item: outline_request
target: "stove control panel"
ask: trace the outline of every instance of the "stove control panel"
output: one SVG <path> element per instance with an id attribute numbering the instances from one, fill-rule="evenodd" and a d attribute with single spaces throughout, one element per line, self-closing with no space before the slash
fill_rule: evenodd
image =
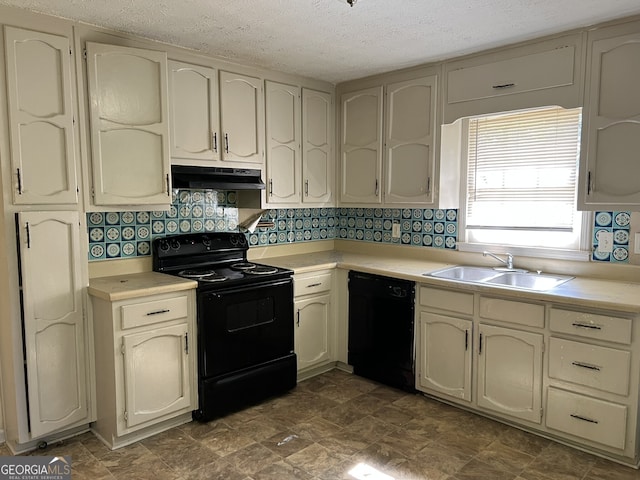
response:
<path id="1" fill-rule="evenodd" d="M 248 243 L 244 234 L 232 232 L 212 232 L 210 233 L 203 233 L 179 235 L 155 239 L 153 243 L 154 249 L 154 256 L 161 258 L 167 258 L 179 256 L 203 254 L 211 252 L 221 252 L 234 250 L 243 251 L 248 249 Z"/>

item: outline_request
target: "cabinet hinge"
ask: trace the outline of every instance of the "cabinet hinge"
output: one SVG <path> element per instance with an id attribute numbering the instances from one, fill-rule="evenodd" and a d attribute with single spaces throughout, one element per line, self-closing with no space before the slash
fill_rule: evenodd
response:
<path id="1" fill-rule="evenodd" d="M 86 61 L 87 57 L 87 51 L 85 48 L 83 51 L 83 57 Z"/>
<path id="2" fill-rule="evenodd" d="M 543 415 L 543 408 L 540 408 L 540 419 L 542 419 Z"/>
<path id="3" fill-rule="evenodd" d="M 543 340 L 542 345 L 542 351 L 544 354 L 545 350 L 545 344 Z"/>
<path id="4" fill-rule="evenodd" d="M 72 50 L 70 47 L 69 52 L 70 56 L 74 55 L 72 54 Z"/>
<path id="5" fill-rule="evenodd" d="M 126 410 L 123 415 L 125 421 L 129 420 L 128 419 L 128 413 Z"/>
<path id="6" fill-rule="evenodd" d="M 121 353 L 123 356 L 125 353 L 125 348 L 124 339 L 121 344 L 121 349 L 120 347 Z"/>
<path id="7" fill-rule="evenodd" d="M 75 127 L 76 121 L 75 117 L 72 117 L 72 123 Z"/>

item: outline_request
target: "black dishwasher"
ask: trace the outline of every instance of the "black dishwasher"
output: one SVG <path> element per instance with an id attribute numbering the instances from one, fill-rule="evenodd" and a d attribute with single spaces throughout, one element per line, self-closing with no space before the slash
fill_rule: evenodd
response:
<path id="1" fill-rule="evenodd" d="M 348 361 L 353 367 L 355 374 L 407 391 L 415 391 L 414 362 L 414 306 L 415 286 L 414 282 L 358 272 L 349 271 L 349 318 Z"/>

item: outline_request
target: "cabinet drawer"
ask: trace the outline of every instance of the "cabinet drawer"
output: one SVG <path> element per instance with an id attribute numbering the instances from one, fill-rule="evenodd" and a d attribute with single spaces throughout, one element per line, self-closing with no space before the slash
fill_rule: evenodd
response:
<path id="1" fill-rule="evenodd" d="M 625 448 L 627 410 L 626 406 L 552 388 L 548 389 L 546 426 L 566 433 L 621 450 Z"/>
<path id="2" fill-rule="evenodd" d="M 484 319 L 495 320 L 534 327 L 540 328 L 544 328 L 544 306 L 542 305 L 484 297 L 480 297 L 480 317 Z"/>
<path id="3" fill-rule="evenodd" d="M 470 315 L 472 315 L 474 307 L 473 305 L 474 301 L 473 294 L 469 293 L 454 292 L 449 290 L 444 290 L 422 286 L 420 289 L 420 304 L 424 306 Z"/>
<path id="4" fill-rule="evenodd" d="M 549 360 L 549 376 L 556 379 L 563 380 L 605 391 L 621 395 L 628 395 L 629 387 L 630 363 L 631 357 L 630 352 L 561 339 L 551 337 L 550 341 Z"/>
<path id="5" fill-rule="evenodd" d="M 627 318 L 615 317 L 591 313 L 579 312 L 555 308 L 550 309 L 550 329 L 555 332 L 565 333 L 578 336 L 607 341 L 625 344 L 631 344 L 631 336 L 632 320 Z"/>
<path id="6" fill-rule="evenodd" d="M 121 306 L 121 315 L 122 329 L 130 328 L 172 320 L 187 317 L 188 307 L 187 296 L 180 296 L 178 297 L 126 305 Z"/>
<path id="7" fill-rule="evenodd" d="M 448 90 L 446 99 L 449 104 L 544 89 L 573 84 L 575 47 L 571 46 L 552 50 L 450 71 L 447 77 Z"/>
<path id="8" fill-rule="evenodd" d="M 332 287 L 332 273 L 325 273 L 316 275 L 300 277 L 294 277 L 294 295 L 295 297 L 303 295 L 313 294 L 321 292 L 330 291 Z"/>

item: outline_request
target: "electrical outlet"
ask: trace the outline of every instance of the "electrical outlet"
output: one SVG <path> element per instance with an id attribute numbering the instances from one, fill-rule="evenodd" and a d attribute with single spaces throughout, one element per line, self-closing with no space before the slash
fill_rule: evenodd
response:
<path id="1" fill-rule="evenodd" d="M 600 231 L 598 237 L 598 251 L 604 253 L 609 253 L 613 251 L 613 232 L 608 232 Z"/>
<path id="2" fill-rule="evenodd" d="M 392 228 L 392 238 L 400 238 L 401 235 L 400 224 L 399 222 L 394 222 Z"/>

